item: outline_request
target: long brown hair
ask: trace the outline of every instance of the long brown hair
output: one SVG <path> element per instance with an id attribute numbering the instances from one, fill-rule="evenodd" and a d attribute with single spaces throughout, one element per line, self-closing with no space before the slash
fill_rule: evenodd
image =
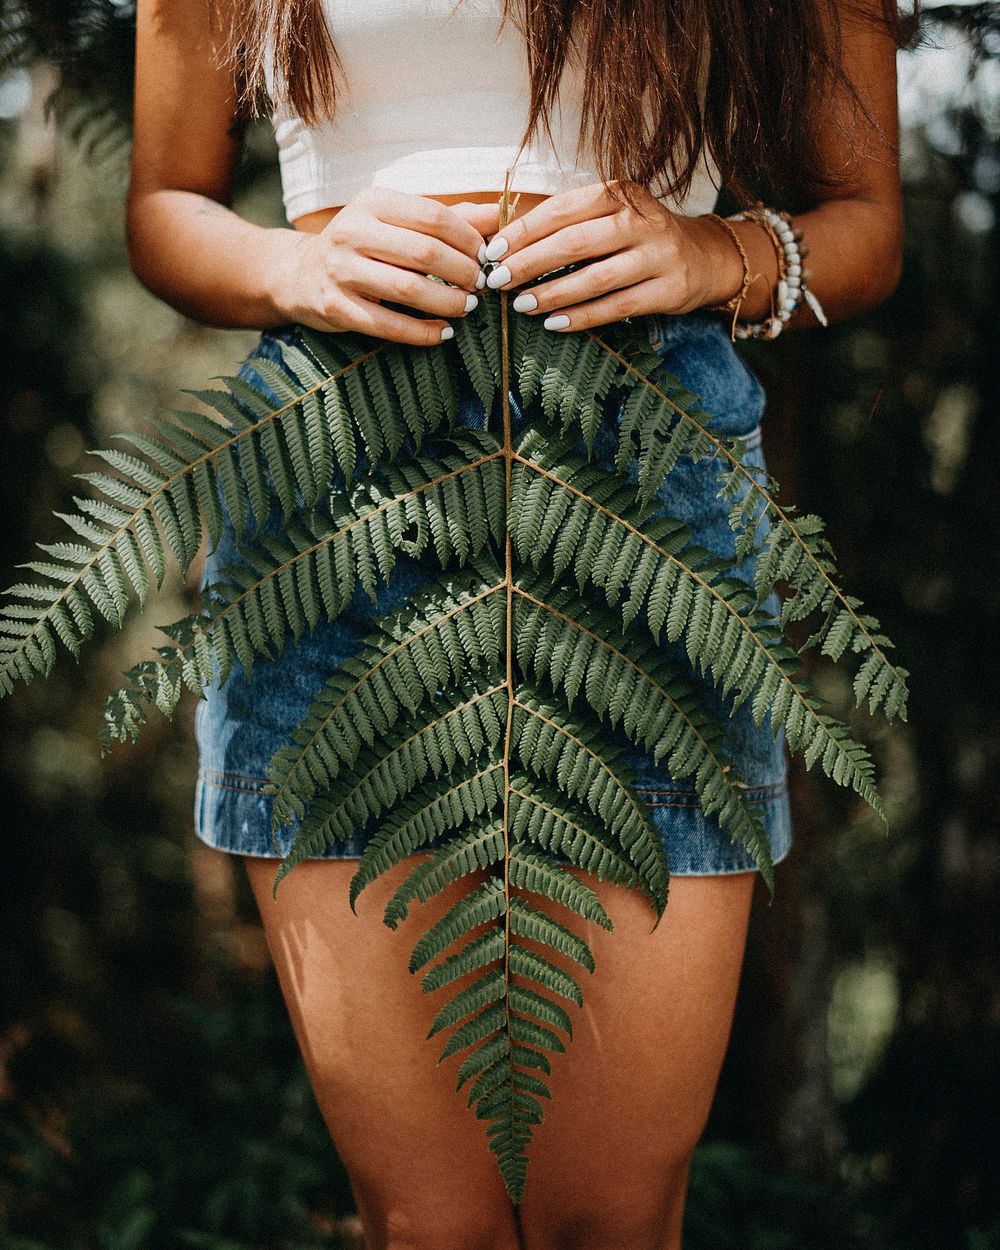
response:
<path id="1" fill-rule="evenodd" d="M 572 39 L 582 51 L 584 137 L 589 135 L 602 179 L 657 185 L 662 193 L 685 194 L 707 144 L 726 188 L 741 201 L 763 180 L 776 190 L 815 192 L 836 185 L 838 176 L 823 167 L 816 141 L 818 114 L 841 87 L 870 124 L 875 124 L 842 67 L 838 16 L 881 24 L 901 47 L 908 41 L 911 24 L 899 16 L 896 0 L 503 0 L 504 21 L 513 21 L 526 39 L 531 90 L 523 143 L 540 127 L 546 129 Z M 283 102 L 310 124 L 335 113 L 341 69 L 320 0 L 231 0 L 236 11 L 231 47 L 240 62 L 243 106 L 253 112 L 267 106 L 263 69 L 270 48 L 277 81 L 286 84 Z M 698 106 L 702 84 L 707 84 L 702 108 Z"/>

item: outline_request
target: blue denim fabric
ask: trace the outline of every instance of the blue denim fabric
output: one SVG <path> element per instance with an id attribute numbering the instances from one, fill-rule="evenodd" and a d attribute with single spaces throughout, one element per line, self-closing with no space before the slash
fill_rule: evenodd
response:
<path id="1" fill-rule="evenodd" d="M 428 566 L 401 555 L 389 585 L 379 584 L 376 606 L 359 587 L 346 611 L 296 643 L 291 638 L 276 661 L 260 660 L 250 682 L 238 665 L 223 687 L 211 687 L 195 713 L 200 766 L 196 795 L 196 833 L 205 842 L 223 851 L 276 858 L 270 831 L 271 799 L 261 793 L 271 755 L 287 740 L 331 670 L 360 647 L 374 620 L 390 612 L 426 583 Z M 691 315 L 645 318 L 645 331 L 667 370 L 703 399 L 717 432 L 745 439 L 745 463 L 763 466 L 761 435 L 764 395 L 760 384 L 736 353 L 720 321 Z M 635 790 L 650 806 L 652 820 L 664 839 L 670 872 L 681 875 L 713 875 L 755 870 L 753 857 L 721 830 L 715 818 L 705 816 L 689 780 L 675 781 L 646 753 L 621 738 L 627 760 L 636 771 Z M 704 681 L 705 699 L 726 723 L 725 750 L 747 787 L 746 798 L 762 813 L 775 863 L 787 856 L 792 838 L 786 777 L 787 755 L 782 731 L 773 737 L 768 719 L 758 728 L 745 705 L 736 710 Z M 735 563 L 735 538 L 727 522 L 728 503 L 717 497 L 724 470 L 716 460 L 682 458 L 658 491 L 664 511 L 687 522 L 699 544 L 731 559 L 737 575 L 752 580 L 753 560 Z M 240 376 L 267 391 L 252 367 L 255 356 L 280 361 L 280 341 L 289 332 L 265 333 L 242 367 Z M 222 568 L 239 560 L 231 525 L 206 562 L 202 584 L 217 579 Z M 463 386 L 459 398 L 459 422 L 483 429 L 484 409 L 470 386 Z M 597 462 L 610 465 L 614 450 L 616 411 L 609 412 L 594 445 Z M 365 836 L 357 834 L 328 848 L 320 858 L 357 858 L 363 851 Z M 532 413 L 522 414 L 512 395 L 512 424 L 516 434 Z M 294 824 L 278 832 L 280 851 L 286 853 L 294 834 Z M 682 643 L 664 644 L 664 651 L 685 661 Z M 780 602 L 774 593 L 764 608 L 776 616 Z M 277 508 L 267 525 L 281 524 Z"/>

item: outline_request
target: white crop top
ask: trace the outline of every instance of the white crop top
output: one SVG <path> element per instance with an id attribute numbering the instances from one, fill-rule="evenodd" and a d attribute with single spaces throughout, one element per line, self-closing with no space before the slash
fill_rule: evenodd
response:
<path id="1" fill-rule="evenodd" d="M 511 190 L 549 194 L 600 181 L 588 144 L 577 161 L 576 151 L 582 116 L 580 70 L 569 57 L 561 82 L 558 106 L 551 113 L 552 144 L 541 128 L 514 163 L 527 119 L 529 76 L 524 37 L 510 20 L 500 29 L 501 0 L 323 0 L 324 13 L 342 66 L 335 119 L 310 127 L 279 102 L 272 118 L 278 146 L 285 211 L 289 221 L 316 210 L 343 204 L 371 185 L 427 195 L 502 190 L 506 169 L 513 168 Z M 717 196 L 717 169 L 707 156 L 698 167 L 689 193 L 682 202 L 660 195 L 673 210 L 692 215 L 712 210 Z M 266 85 L 275 100 L 282 94 L 269 66 Z"/>

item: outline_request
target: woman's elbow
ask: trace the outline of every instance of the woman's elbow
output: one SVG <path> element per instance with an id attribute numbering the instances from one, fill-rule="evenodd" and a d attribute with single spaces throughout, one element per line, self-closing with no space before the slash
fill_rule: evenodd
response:
<path id="1" fill-rule="evenodd" d="M 141 283 L 155 293 L 160 294 L 155 289 L 155 265 L 151 264 L 150 232 L 148 228 L 148 219 L 150 215 L 149 193 L 138 190 L 133 183 L 130 187 L 126 200 L 125 211 L 125 238 L 127 261 L 132 272 Z"/>
<path id="2" fill-rule="evenodd" d="M 902 277 L 904 260 L 904 225 L 901 205 L 877 205 L 870 234 L 874 244 L 868 271 L 864 276 L 863 293 L 865 311 L 876 308 L 891 297 L 898 287 Z"/>
<path id="3" fill-rule="evenodd" d="M 199 321 L 204 319 L 197 302 L 190 299 L 189 278 L 185 276 L 183 264 L 179 264 L 178 248 L 184 249 L 179 236 L 181 227 L 169 201 L 165 202 L 162 191 L 137 188 L 133 182 L 126 199 L 125 220 L 125 235 L 127 260 L 132 273 L 147 290 L 186 316 Z"/>

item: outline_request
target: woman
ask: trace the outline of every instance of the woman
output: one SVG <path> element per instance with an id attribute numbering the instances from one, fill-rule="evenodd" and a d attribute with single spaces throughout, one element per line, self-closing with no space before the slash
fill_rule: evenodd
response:
<path id="1" fill-rule="evenodd" d="M 295 322 L 326 332 L 351 331 L 432 348 L 476 305 L 490 260 L 489 286 L 517 292 L 516 314 L 541 318 L 556 335 L 643 316 L 690 386 L 704 396 L 725 372 L 750 435 L 760 415 L 728 342 L 730 320 L 760 328 L 789 301 L 778 287 L 780 248 L 760 216 L 727 223 L 714 217 L 713 163 L 741 199 L 758 174 L 805 188 L 814 206 L 794 218 L 810 253 L 809 285 L 830 318 L 843 318 L 879 303 L 896 285 L 901 259 L 894 58 L 899 32 L 891 5 L 872 0 L 787 6 L 707 0 L 673 4 L 507 5 L 480 0 L 304 0 L 251 3 L 212 15 L 205 0 L 140 0 L 133 174 L 127 218 L 133 269 L 149 288 L 185 313 L 215 326 L 275 328 Z M 233 739 L 224 701 L 201 719 L 203 839 L 244 858 L 314 1092 L 351 1179 L 369 1246 L 464 1250 L 531 1248 L 678 1250 L 689 1162 L 707 1118 L 730 1031 L 756 872 L 718 836 L 711 845 L 694 804 L 668 803 L 674 863 L 664 922 L 650 934 L 648 903 L 630 889 L 594 883 L 616 927 L 592 940 L 597 963 L 571 1048 L 552 1073 L 553 1100 L 531 1146 L 529 1189 L 515 1214 L 478 1125 L 454 1090 L 454 1067 L 433 1065 L 425 1035 L 434 1010 L 406 970 L 406 939 L 382 926 L 381 909 L 397 878 L 391 874 L 364 893 L 353 916 L 346 901 L 358 847 L 301 863 L 272 899 L 274 868 L 259 796 L 238 794 L 262 766 L 216 749 Z M 264 229 L 242 220 L 226 207 L 238 149 L 240 107 L 265 87 L 273 95 L 288 218 L 295 229 Z M 782 771 L 770 774 L 772 855 L 782 859 L 789 844 Z M 510 168 L 517 214 L 499 234 L 498 194 Z M 229 38 L 244 48 L 243 79 L 222 50 Z M 815 313 L 799 298 L 788 325 L 812 325 Z M 453 900 L 448 894 L 427 905 L 429 922 Z M 675 794 L 662 771 L 647 788 Z M 770 766 L 781 768 L 780 743 L 768 746 Z M 576 10 L 571 40 L 563 18 Z M 646 90 L 647 125 L 637 104 Z"/>

